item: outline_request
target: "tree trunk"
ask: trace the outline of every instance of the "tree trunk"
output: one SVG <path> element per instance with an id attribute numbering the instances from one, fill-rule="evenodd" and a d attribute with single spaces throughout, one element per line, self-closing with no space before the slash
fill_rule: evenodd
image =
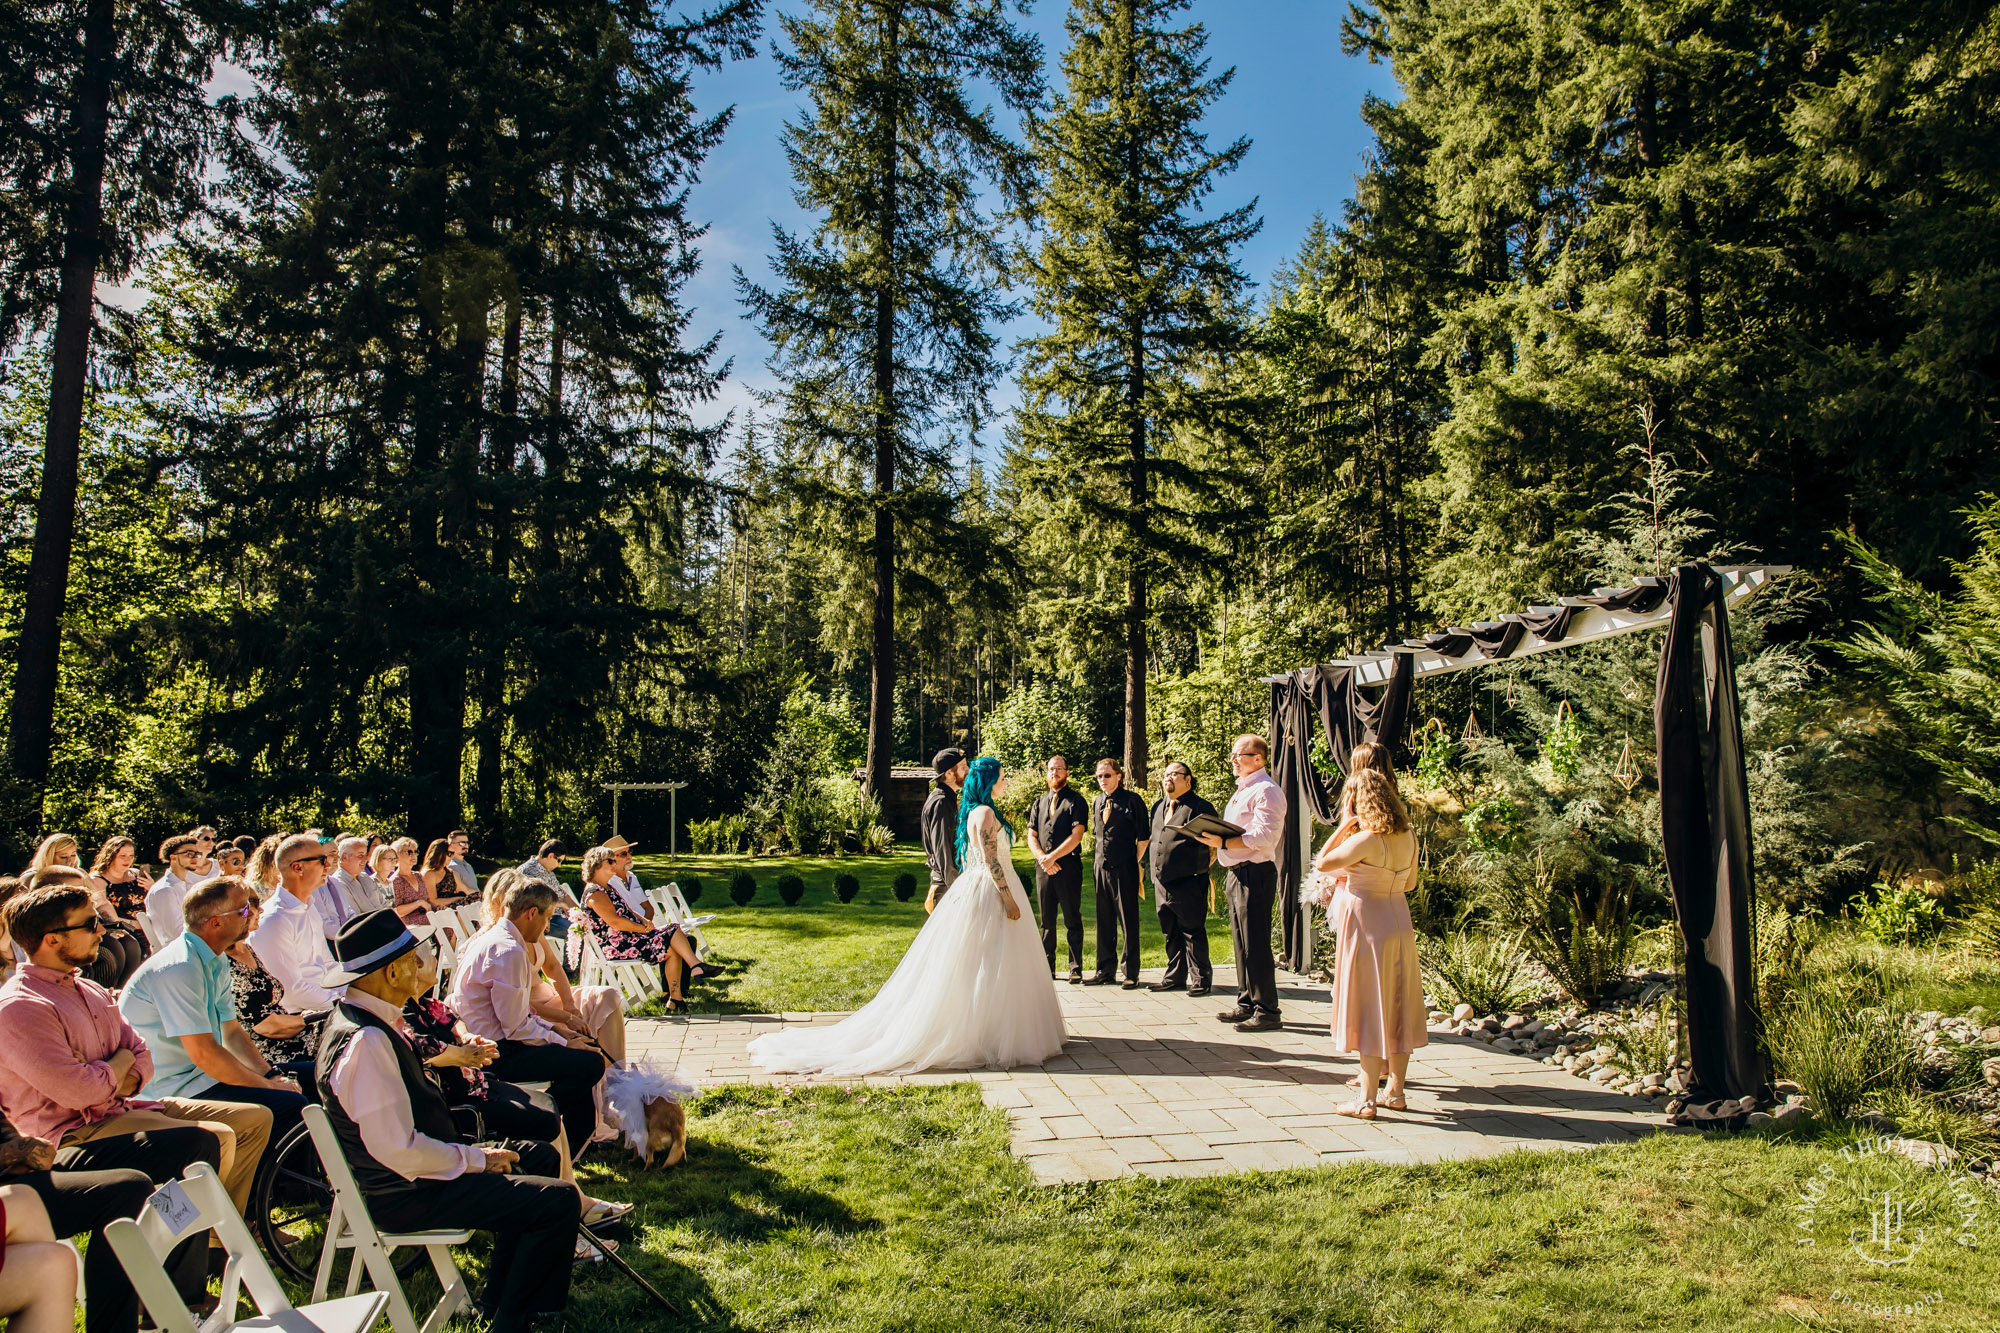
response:
<path id="1" fill-rule="evenodd" d="M 474 785 L 473 834 L 488 846 L 503 846 L 507 837 L 503 825 L 502 756 L 505 728 L 506 642 L 490 637 L 482 646 L 479 664 L 478 707 L 474 737 L 477 754 Z M 522 315 L 518 298 L 509 302 L 501 355 L 498 417 L 493 427 L 491 473 L 503 486 L 518 465 L 520 360 L 522 337 Z M 494 586 L 506 589 L 514 544 L 514 514 L 505 500 L 491 507 L 489 567 Z M 496 621 L 485 621 L 490 636 Z"/>
<path id="2" fill-rule="evenodd" d="M 898 426 L 895 407 L 895 249 L 899 220 L 897 210 L 897 143 L 899 131 L 895 93 L 899 70 L 899 7 L 890 4 L 885 17 L 883 79 L 888 103 L 882 108 L 878 165 L 881 198 L 878 226 L 881 284 L 875 292 L 874 394 L 875 484 L 872 545 L 874 570 L 870 708 L 864 794 L 886 794 L 894 746 L 894 666 L 895 538 L 891 502 L 894 492 Z"/>
<path id="3" fill-rule="evenodd" d="M 83 50 L 77 85 L 70 153 L 70 191 L 53 345 L 42 479 L 33 546 L 27 578 L 10 721 L 10 761 L 25 790 L 32 827 L 37 830 L 52 748 L 61 631 L 76 524 L 80 439 L 94 315 L 94 282 L 101 249 L 102 199 L 114 41 L 114 0 L 90 0 L 84 15 Z"/>
<path id="4" fill-rule="evenodd" d="M 1138 789 L 1146 786 L 1149 760 L 1147 728 L 1147 668 L 1148 566 L 1152 546 L 1150 526 L 1146 415 L 1144 410 L 1145 380 L 1145 345 L 1143 328 L 1135 319 L 1128 328 L 1127 400 L 1129 453 L 1128 496 L 1136 538 L 1127 577 L 1124 765 L 1127 783 Z"/>

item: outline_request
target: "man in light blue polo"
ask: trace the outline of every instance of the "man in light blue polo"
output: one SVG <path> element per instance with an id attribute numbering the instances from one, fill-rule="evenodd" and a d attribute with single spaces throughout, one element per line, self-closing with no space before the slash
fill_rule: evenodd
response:
<path id="1" fill-rule="evenodd" d="M 153 1054 L 154 1070 L 145 1088 L 152 1096 L 241 1103 L 265 1106 L 273 1114 L 269 1145 L 277 1146 L 299 1122 L 306 1100 L 295 1081 L 278 1075 L 236 1019 L 228 952 L 248 935 L 252 890 L 241 877 L 221 877 L 193 886 L 183 900 L 184 931 L 149 957 L 133 975 L 119 997 L 119 1009 Z"/>

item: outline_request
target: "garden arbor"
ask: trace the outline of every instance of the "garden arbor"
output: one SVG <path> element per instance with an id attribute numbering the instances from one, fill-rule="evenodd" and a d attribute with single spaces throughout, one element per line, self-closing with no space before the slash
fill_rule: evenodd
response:
<path id="1" fill-rule="evenodd" d="M 1639 632 L 1665 629 L 1656 687 L 1655 722 L 1663 843 L 1676 916 L 1686 947 L 1686 1020 L 1695 1099 L 1764 1096 L 1768 1081 L 1757 1026 L 1751 952 L 1752 857 L 1750 824 L 1727 611 L 1747 604 L 1790 565 L 1712 566 L 1696 563 L 1620 588 L 1605 588 L 1471 626 L 1450 629 L 1342 660 L 1263 678 L 1271 687 L 1270 739 L 1273 773 L 1289 799 L 1288 826 L 1278 854 L 1278 895 L 1286 966 L 1303 972 L 1313 955 L 1309 913 L 1297 897 L 1302 867 L 1313 851 L 1303 808 L 1324 825 L 1335 822 L 1337 797 L 1309 762 L 1314 712 L 1336 764 L 1344 769 L 1353 746 L 1364 740 L 1383 740 L 1400 749 L 1415 680 Z M 1373 699 L 1362 691 L 1382 687 Z"/>

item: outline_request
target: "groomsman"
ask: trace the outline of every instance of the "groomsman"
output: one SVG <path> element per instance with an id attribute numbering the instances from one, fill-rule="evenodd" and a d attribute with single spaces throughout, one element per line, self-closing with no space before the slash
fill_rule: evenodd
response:
<path id="1" fill-rule="evenodd" d="M 1230 758 L 1237 785 L 1221 817 L 1245 832 L 1240 836 L 1197 835 L 1218 852 L 1221 863 L 1228 868 L 1227 892 L 1232 940 L 1239 981 L 1239 997 L 1237 1007 L 1216 1016 L 1246 1033 L 1282 1028 L 1271 928 L 1276 888 L 1275 849 L 1283 833 L 1288 804 L 1284 792 L 1268 773 L 1268 744 L 1261 736 L 1247 734 L 1237 737 Z"/>
<path id="2" fill-rule="evenodd" d="M 1098 762 L 1095 775 L 1101 792 L 1092 805 L 1092 823 L 1096 830 L 1094 866 L 1097 971 L 1085 984 L 1108 984 L 1118 978 L 1118 936 L 1123 931 L 1123 989 L 1135 989 L 1139 983 L 1138 903 L 1142 893 L 1141 864 L 1150 834 L 1147 808 L 1139 795 L 1124 787 L 1122 764 L 1108 757 Z"/>
<path id="3" fill-rule="evenodd" d="M 1215 815 L 1213 805 L 1196 793 L 1194 776 L 1183 762 L 1169 762 L 1162 775 L 1163 796 L 1151 807 L 1149 866 L 1155 889 L 1157 915 L 1165 938 L 1167 961 L 1164 979 L 1148 988 L 1156 992 L 1177 989 L 1185 982 L 1192 997 L 1209 994 L 1213 975 L 1206 929 L 1209 887 L 1208 871 L 1217 853 L 1178 829 L 1196 814 Z"/>
<path id="4" fill-rule="evenodd" d="M 963 750 L 953 747 L 941 750 L 934 756 L 933 765 L 936 779 L 921 811 L 920 830 L 929 869 L 930 888 L 924 905 L 929 914 L 960 873 L 956 851 L 956 836 L 960 788 L 970 766 Z"/>
<path id="5" fill-rule="evenodd" d="M 1045 771 L 1047 790 L 1031 805 L 1028 816 L 1028 844 L 1036 863 L 1037 893 L 1045 953 L 1054 976 L 1056 941 L 1056 912 L 1062 912 L 1069 946 L 1069 983 L 1082 982 L 1081 860 L 1077 850 L 1087 826 L 1088 812 L 1082 797 L 1068 787 L 1068 767 L 1064 755 L 1050 756 Z"/>

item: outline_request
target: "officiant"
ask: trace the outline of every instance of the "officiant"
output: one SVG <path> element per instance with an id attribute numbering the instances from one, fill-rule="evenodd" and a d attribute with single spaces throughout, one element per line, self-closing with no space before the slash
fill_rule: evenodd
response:
<path id="1" fill-rule="evenodd" d="M 1210 993 L 1212 974 L 1206 925 L 1210 890 L 1209 871 L 1217 853 L 1195 837 L 1180 832 L 1180 827 L 1197 815 L 1216 816 L 1212 804 L 1196 793 L 1196 782 L 1186 763 L 1171 761 L 1162 774 L 1163 795 L 1151 809 L 1148 866 L 1154 885 L 1156 911 L 1165 940 L 1167 963 L 1163 979 L 1148 988 L 1154 991 L 1176 990 L 1186 983 L 1189 995 L 1198 997 Z"/>

